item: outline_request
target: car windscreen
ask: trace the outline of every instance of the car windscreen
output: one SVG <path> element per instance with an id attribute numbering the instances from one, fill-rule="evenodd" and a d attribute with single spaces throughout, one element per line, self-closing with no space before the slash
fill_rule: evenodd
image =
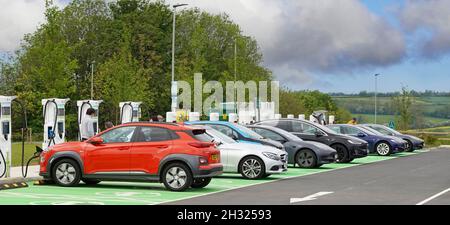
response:
<path id="1" fill-rule="evenodd" d="M 389 131 L 395 134 L 400 135 L 401 135 L 401 133 L 391 128 L 384 126 L 379 126 L 382 127 L 384 129 Z"/>
<path id="2" fill-rule="evenodd" d="M 219 141 L 220 142 L 229 144 L 236 143 L 236 141 L 226 135 L 221 132 L 209 127 L 206 127 L 206 133 L 210 135 L 215 141 Z"/>
<path id="3" fill-rule="evenodd" d="M 301 138 L 295 135 L 294 135 L 291 133 L 279 128 L 273 128 L 273 130 L 280 134 L 284 136 L 288 139 L 292 141 L 304 141 Z"/>
<path id="4" fill-rule="evenodd" d="M 240 130 L 248 135 L 252 138 L 257 139 L 265 139 L 265 138 L 257 133 L 246 127 L 238 124 L 234 124 L 235 128 L 236 127 Z"/>
<path id="5" fill-rule="evenodd" d="M 338 134 L 337 132 L 325 126 L 320 124 L 314 123 L 315 126 L 327 133 L 334 134 Z"/>

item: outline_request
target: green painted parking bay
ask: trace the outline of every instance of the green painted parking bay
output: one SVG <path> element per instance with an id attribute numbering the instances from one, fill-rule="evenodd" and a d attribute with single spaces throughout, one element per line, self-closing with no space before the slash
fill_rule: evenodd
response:
<path id="1" fill-rule="evenodd" d="M 359 159 L 355 159 L 352 163 L 346 164 L 327 164 L 317 169 L 303 169 L 290 167 L 287 172 L 279 175 L 273 175 L 268 178 L 260 180 L 248 180 L 244 179 L 238 174 L 225 174 L 218 178 L 214 178 L 210 184 L 205 188 L 201 189 L 190 189 L 184 192 L 171 192 L 166 190 L 162 184 L 154 183 L 103 182 L 94 186 L 88 186 L 81 184 L 77 187 L 66 188 L 53 185 L 31 185 L 27 188 L 13 189 L 0 191 L 0 204 L 35 205 L 79 204 L 120 205 L 140 205 L 157 204 L 211 194 L 238 188 L 270 182 L 282 179 L 302 176 L 355 166 L 370 163 L 418 154 L 427 150 L 425 150 L 412 153 L 401 153 L 386 157 L 371 155 L 367 157 Z"/>

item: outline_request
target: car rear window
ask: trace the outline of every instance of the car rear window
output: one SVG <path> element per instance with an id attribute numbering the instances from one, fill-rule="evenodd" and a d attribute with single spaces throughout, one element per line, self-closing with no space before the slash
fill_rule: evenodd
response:
<path id="1" fill-rule="evenodd" d="M 194 138 L 199 141 L 204 142 L 213 142 L 213 138 L 209 135 L 206 133 L 205 129 L 196 129 L 189 132 L 193 138 Z"/>

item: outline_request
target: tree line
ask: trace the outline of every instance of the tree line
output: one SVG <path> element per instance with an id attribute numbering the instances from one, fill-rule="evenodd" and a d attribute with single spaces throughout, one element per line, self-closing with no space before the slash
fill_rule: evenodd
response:
<path id="1" fill-rule="evenodd" d="M 50 0 L 46 0 L 45 21 L 35 32 L 25 35 L 19 48 L 11 58 L 0 62 L 0 95 L 16 95 L 24 103 L 28 113 L 28 124 L 36 132 L 42 132 L 42 111 L 41 98 L 68 98 L 72 99 L 66 106 L 67 138 L 75 139 L 78 130 L 76 100 L 91 99 L 91 72 L 94 77 L 94 99 L 101 99 L 105 101 L 100 106 L 100 123 L 107 121 L 118 122 L 119 114 L 119 101 L 143 101 L 143 120 L 157 114 L 163 114 L 170 109 L 170 89 L 172 29 L 173 10 L 165 1 L 131 0 L 106 1 L 100 0 L 74 0 L 61 10 Z M 238 80 L 271 81 L 273 77 L 271 71 L 262 65 L 263 56 L 257 42 L 254 38 L 244 35 L 239 25 L 234 23 L 227 14 L 212 14 L 196 9 L 189 9 L 177 13 L 176 52 L 175 79 L 193 82 L 193 73 L 201 72 L 205 81 L 216 80 L 224 83 L 228 80 L 234 80 L 234 67 L 235 63 L 234 46 L 237 46 L 236 64 Z M 311 113 L 315 109 L 326 109 L 340 114 L 339 118 L 346 120 L 350 117 L 348 111 L 338 108 L 329 95 L 310 91 L 296 92 L 284 89 L 280 93 L 280 109 L 283 114 Z"/>

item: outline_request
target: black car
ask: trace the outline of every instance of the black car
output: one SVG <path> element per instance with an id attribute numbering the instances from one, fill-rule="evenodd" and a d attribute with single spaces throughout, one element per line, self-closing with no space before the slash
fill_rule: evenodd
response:
<path id="1" fill-rule="evenodd" d="M 424 140 L 421 139 L 414 136 L 410 135 L 403 134 L 395 130 L 390 128 L 383 125 L 373 124 L 362 124 L 362 126 L 365 126 L 373 129 L 385 135 L 388 135 L 397 137 L 401 138 L 406 141 L 408 142 L 406 149 L 407 152 L 412 152 L 415 150 L 424 148 L 425 146 Z"/>
<path id="2" fill-rule="evenodd" d="M 314 141 L 323 143 L 335 149 L 338 155 L 336 162 L 343 163 L 348 163 L 357 158 L 367 157 L 369 151 L 367 142 L 354 137 L 339 134 L 332 130 L 322 125 L 299 119 L 276 119 L 274 120 L 269 120 L 256 123 L 256 125 L 263 125 L 277 127 L 286 131 L 290 132 L 295 135 L 306 141 Z"/>
<path id="3" fill-rule="evenodd" d="M 260 135 L 264 137 L 272 140 L 277 141 L 284 145 L 285 149 L 288 153 L 288 163 L 292 164 L 297 165 L 302 168 L 317 168 L 323 165 L 323 164 L 334 163 L 337 156 L 336 151 L 327 145 L 317 142 L 305 141 L 298 137 L 284 130 L 275 127 L 259 125 L 251 125 L 246 127 L 251 129 Z"/>

